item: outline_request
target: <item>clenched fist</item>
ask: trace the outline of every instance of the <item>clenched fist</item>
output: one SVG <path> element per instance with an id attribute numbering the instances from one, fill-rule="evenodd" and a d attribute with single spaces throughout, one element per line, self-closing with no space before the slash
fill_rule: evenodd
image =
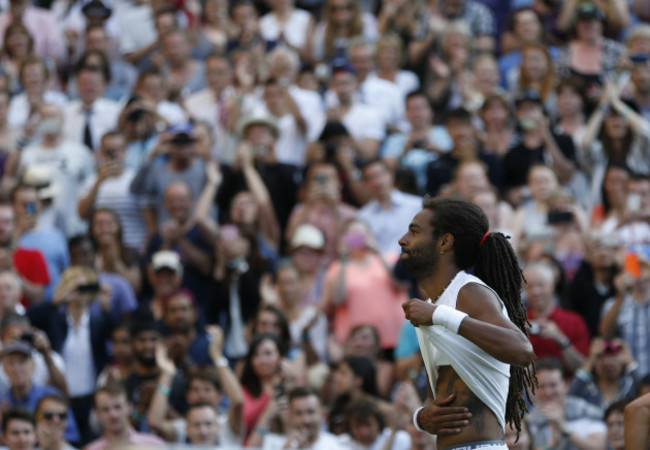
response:
<path id="1" fill-rule="evenodd" d="M 427 325 L 432 325 L 432 315 L 436 308 L 436 306 L 430 303 L 417 299 L 411 299 L 401 304 L 405 313 L 405 318 L 411 322 L 414 326 Z"/>

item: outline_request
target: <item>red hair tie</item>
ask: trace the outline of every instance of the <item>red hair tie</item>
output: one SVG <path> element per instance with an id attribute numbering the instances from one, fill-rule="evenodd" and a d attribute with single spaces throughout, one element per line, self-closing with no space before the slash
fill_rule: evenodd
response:
<path id="1" fill-rule="evenodd" d="M 490 233 L 488 230 L 483 236 L 478 246 L 479 250 L 481 248 L 484 242 Z"/>

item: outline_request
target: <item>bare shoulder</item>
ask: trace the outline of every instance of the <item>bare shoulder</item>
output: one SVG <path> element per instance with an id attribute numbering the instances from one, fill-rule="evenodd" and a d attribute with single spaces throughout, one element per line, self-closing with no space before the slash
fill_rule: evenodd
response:
<path id="1" fill-rule="evenodd" d="M 493 290 L 482 284 L 472 282 L 467 284 L 460 289 L 456 305 L 457 309 L 466 313 L 471 317 L 475 319 L 496 324 L 501 324 L 507 320 L 502 313 L 502 304 L 500 300 Z"/>

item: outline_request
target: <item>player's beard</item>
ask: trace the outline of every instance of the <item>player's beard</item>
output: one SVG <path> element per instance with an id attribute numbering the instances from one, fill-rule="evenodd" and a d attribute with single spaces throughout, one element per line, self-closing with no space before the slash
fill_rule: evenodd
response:
<path id="1" fill-rule="evenodd" d="M 402 254 L 406 254 L 406 257 L 400 257 L 401 266 L 418 281 L 424 280 L 434 272 L 437 266 L 438 260 L 438 254 L 432 244 L 418 247 L 413 247 L 409 249 L 402 249 Z"/>

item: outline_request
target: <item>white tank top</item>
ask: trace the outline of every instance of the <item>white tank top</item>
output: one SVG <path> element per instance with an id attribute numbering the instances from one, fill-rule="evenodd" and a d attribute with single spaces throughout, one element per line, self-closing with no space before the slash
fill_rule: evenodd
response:
<path id="1" fill-rule="evenodd" d="M 499 361 L 465 338 L 441 326 L 416 326 L 416 331 L 421 351 L 433 394 L 435 398 L 439 366 L 450 365 L 459 376 L 478 398 L 493 411 L 505 432 L 505 409 L 509 389 L 510 365 Z M 494 292 L 491 288 L 478 278 L 460 270 L 445 290 L 436 303 L 446 305 L 455 308 L 459 292 L 464 285 L 471 283 L 476 283 L 485 286 Z M 508 317 L 507 310 L 500 298 L 503 316 Z"/>

